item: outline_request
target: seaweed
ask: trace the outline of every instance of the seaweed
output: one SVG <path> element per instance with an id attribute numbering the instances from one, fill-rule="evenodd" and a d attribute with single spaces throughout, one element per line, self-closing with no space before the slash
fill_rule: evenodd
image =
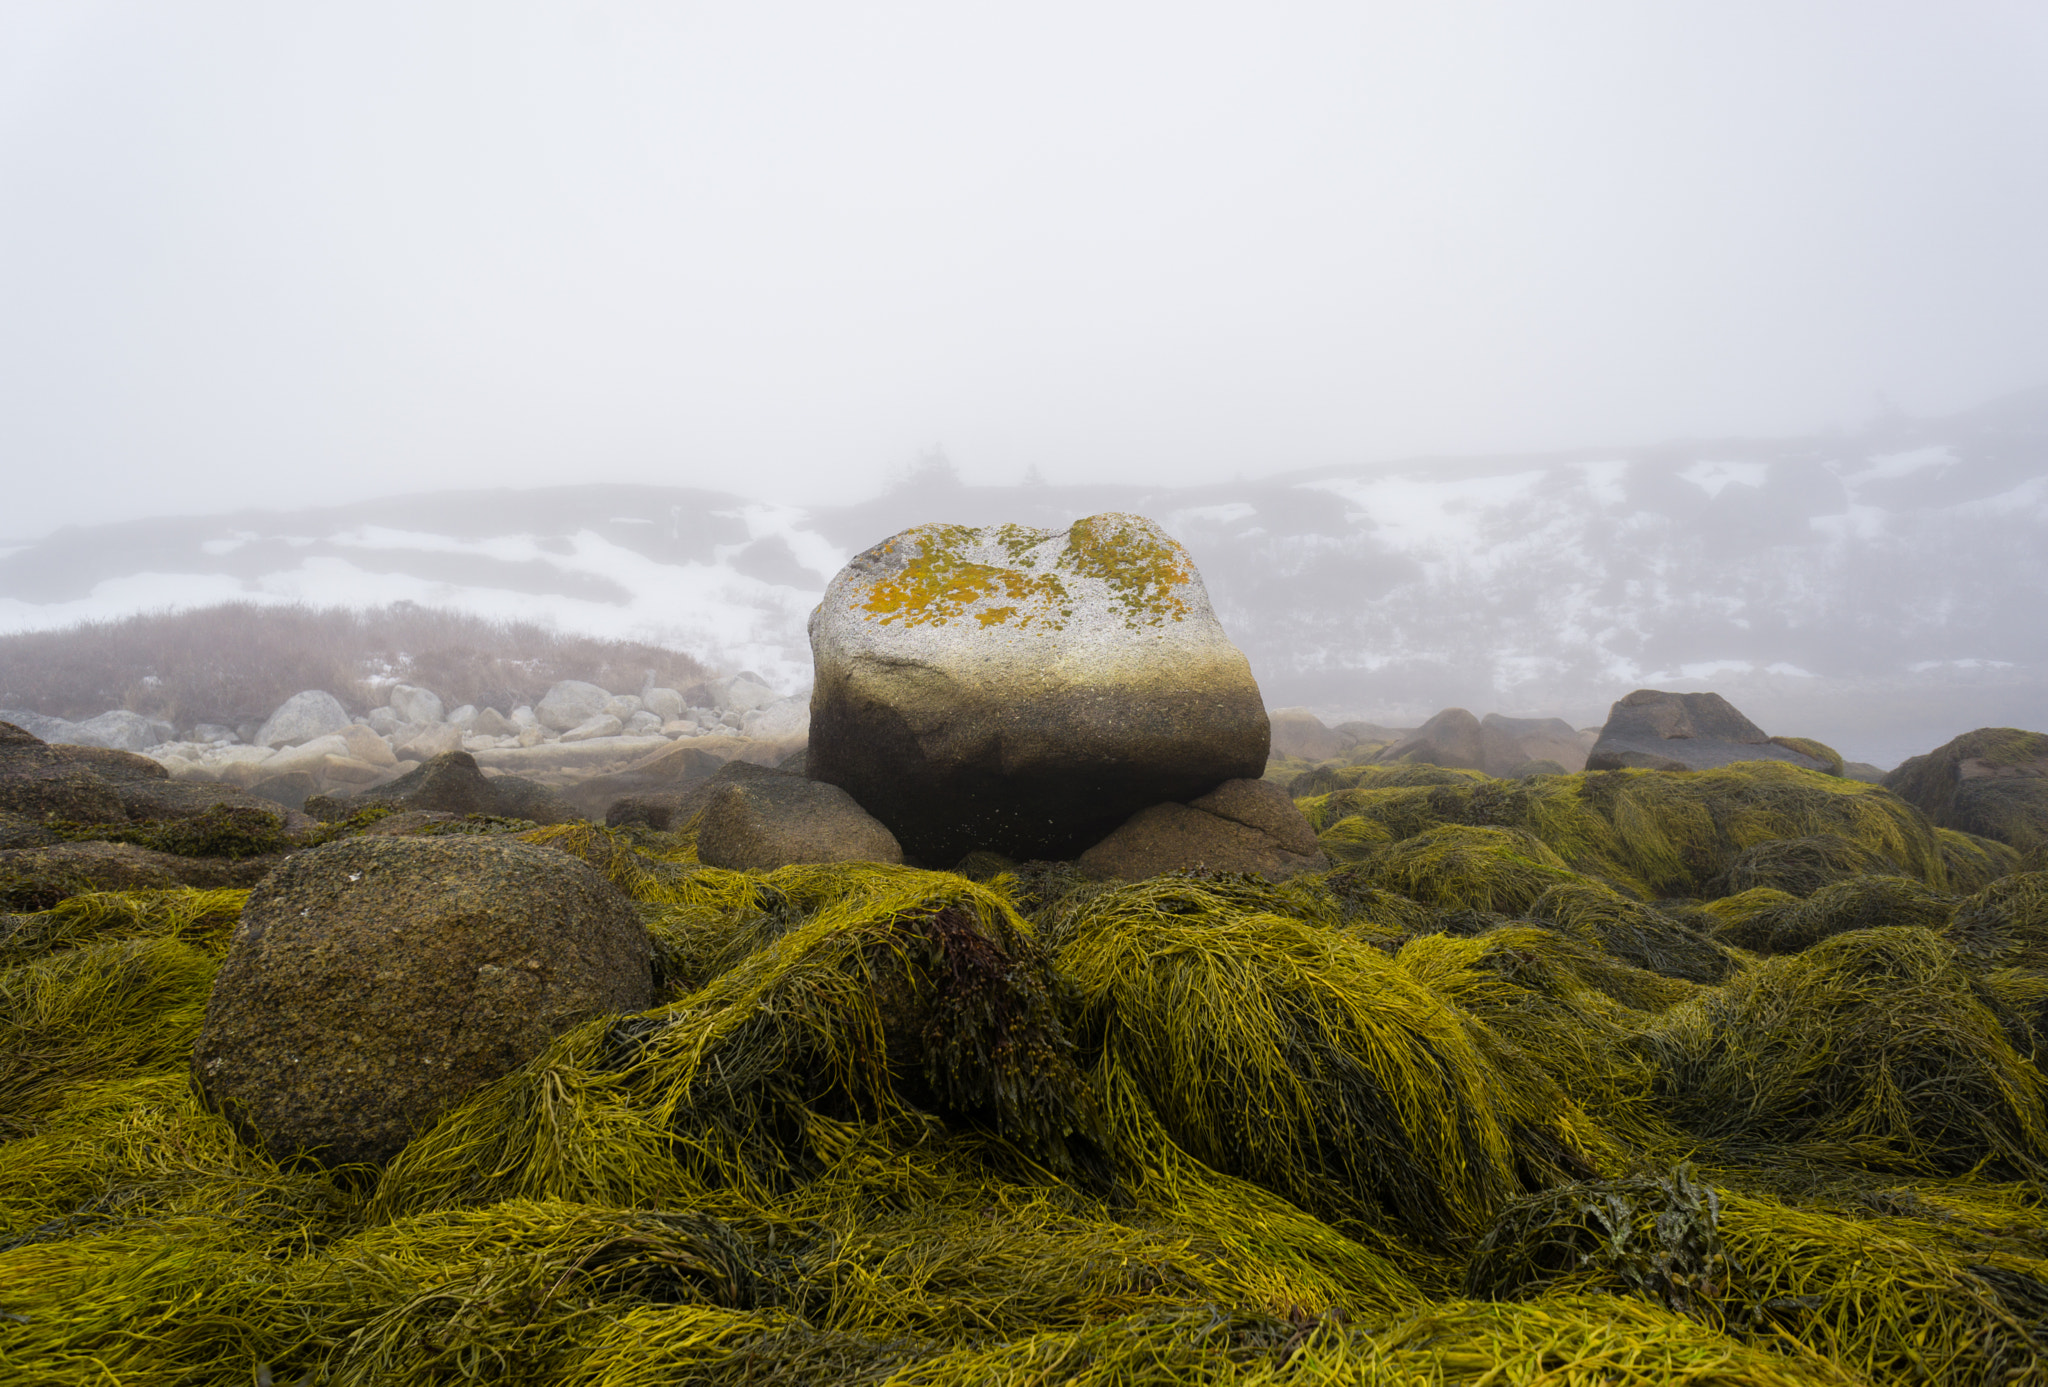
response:
<path id="1" fill-rule="evenodd" d="M 334 1383 L 542 1381 L 604 1387 L 793 1381 L 828 1384 L 1688 1382 L 1725 1385 L 2048 1380 L 2048 873 L 2023 871 L 2013 848 L 1942 830 L 1886 792 L 1779 764 L 1500 780 L 1430 767 L 1370 767 L 1305 806 L 1342 865 L 1282 882 L 1204 871 L 1107 884 L 1059 863 L 962 862 L 964 874 L 853 864 L 732 873 L 698 864 L 689 832 L 445 820 L 434 831 L 512 832 L 587 861 L 635 901 L 655 946 L 659 1005 L 590 1021 L 448 1111 L 380 1171 L 272 1160 L 194 1098 L 187 1069 L 205 998 L 247 894 L 237 891 L 60 892 L 0 921 L 0 1376 L 25 1382 Z"/>

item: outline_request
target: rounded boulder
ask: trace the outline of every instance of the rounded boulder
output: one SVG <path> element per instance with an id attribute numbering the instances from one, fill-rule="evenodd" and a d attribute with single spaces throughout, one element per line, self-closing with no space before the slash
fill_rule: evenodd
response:
<path id="1" fill-rule="evenodd" d="M 1148 804 L 1195 798 L 1228 779 L 1259 777 L 1267 759 L 1271 728 L 1248 662 L 1224 634 L 1187 550 L 1143 516 L 1105 513 L 1078 521 L 1066 530 L 930 525 L 905 531 L 857 556 L 836 576 L 809 623 L 815 666 L 807 773 L 842 788 L 892 831 L 909 857 L 944 866 L 979 848 L 1018 858 L 1073 856 Z"/>
<path id="2" fill-rule="evenodd" d="M 503 839 L 460 836 L 440 838 L 350 838 L 293 855 L 252 892 L 213 990 L 194 1057 L 194 1083 L 201 1096 L 280 1160 L 302 1151 L 329 1165 L 384 1162 L 465 1095 L 534 1057 L 559 1033 L 594 1015 L 642 1010 L 653 1000 L 649 938 L 633 905 L 596 870 L 558 851 Z"/>

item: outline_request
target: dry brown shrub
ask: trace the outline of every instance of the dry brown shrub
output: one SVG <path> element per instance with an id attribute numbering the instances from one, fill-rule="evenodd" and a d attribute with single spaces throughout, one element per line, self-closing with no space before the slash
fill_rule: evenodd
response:
<path id="1" fill-rule="evenodd" d="M 464 703 L 504 710 L 537 700 L 559 679 L 583 679 L 622 693 L 638 691 L 650 671 L 658 685 L 687 688 L 711 672 L 689 654 L 638 642 L 610 641 L 403 602 L 369 610 L 240 603 L 90 622 L 65 629 L 0 636 L 0 705 L 77 720 L 118 707 L 168 719 L 183 728 L 203 721 L 231 725 L 263 717 L 297 691 L 324 688 L 356 712 L 383 702 L 383 688 L 398 680 L 435 689 L 451 709 Z"/>

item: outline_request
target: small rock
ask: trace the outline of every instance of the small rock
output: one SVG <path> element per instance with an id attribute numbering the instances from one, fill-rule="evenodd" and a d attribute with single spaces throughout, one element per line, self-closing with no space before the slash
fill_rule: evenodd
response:
<path id="1" fill-rule="evenodd" d="M 401 683 L 393 686 L 386 701 L 401 722 L 419 725 L 435 724 L 445 720 L 444 705 L 439 695 L 424 687 Z"/>
<path id="2" fill-rule="evenodd" d="M 786 741 L 802 739 L 808 735 L 811 708 L 807 699 L 788 698 L 744 713 L 741 725 L 743 735 L 757 740 Z"/>
<path id="3" fill-rule="evenodd" d="M 1099 878 L 1138 880 L 1173 871 L 1201 870 L 1256 873 L 1277 881 L 1303 872 L 1325 870 L 1330 863 L 1318 848 L 1310 852 L 1289 851 L 1274 834 L 1231 818 L 1179 803 L 1165 803 L 1142 810 L 1075 860 L 1084 873 Z"/>
<path id="4" fill-rule="evenodd" d="M 320 783 L 308 772 L 295 771 L 262 779 L 249 787 L 247 794 L 267 800 L 293 810 L 303 810 L 309 797 L 318 792 Z"/>
<path id="5" fill-rule="evenodd" d="M 534 711 L 530 705 L 521 705 L 511 710 L 510 719 L 519 729 L 535 728 L 540 726 Z"/>
<path id="6" fill-rule="evenodd" d="M 67 740 L 75 744 L 139 752 L 168 741 L 176 734 L 170 723 L 125 710 L 111 710 L 76 724 Z"/>
<path id="7" fill-rule="evenodd" d="M 760 681 L 743 674 L 714 682 L 711 689 L 719 710 L 741 715 L 779 700 L 780 695 Z"/>
<path id="8" fill-rule="evenodd" d="M 1375 764 L 1423 764 L 1484 771 L 1486 764 L 1485 743 L 1480 721 L 1465 708 L 1448 708 L 1436 714 L 1409 736 L 1383 749 L 1372 758 Z"/>
<path id="9" fill-rule="evenodd" d="M 1269 712 L 1271 727 L 1271 755 L 1318 761 L 1337 757 L 1355 744 L 1355 738 L 1327 726 L 1306 708 L 1286 708 Z"/>
<path id="10" fill-rule="evenodd" d="M 651 687 L 643 691 L 641 698 L 644 709 L 655 714 L 665 722 L 677 720 L 683 717 L 685 704 L 682 694 L 675 689 Z"/>
<path id="11" fill-rule="evenodd" d="M 299 745 L 279 749 L 262 762 L 266 775 L 288 774 L 294 771 L 304 771 L 320 777 L 328 756 L 350 758 L 350 749 L 346 740 L 337 732 L 328 734 Z"/>
<path id="12" fill-rule="evenodd" d="M 347 745 L 349 755 L 374 766 L 387 767 L 395 765 L 397 759 L 388 741 L 367 724 L 356 723 L 338 733 Z"/>
<path id="13" fill-rule="evenodd" d="M 903 853 L 893 834 L 838 787 L 772 771 L 760 777 L 722 786 L 705 807 L 697 838 L 698 859 L 707 865 L 738 870 L 766 870 L 799 863 L 858 862 L 902 863 Z"/>
<path id="14" fill-rule="evenodd" d="M 629 735 L 648 735 L 660 733 L 662 727 L 661 720 L 654 714 L 643 710 L 634 712 L 624 721 L 623 732 Z"/>
<path id="15" fill-rule="evenodd" d="M 563 731 L 561 741 L 571 743 L 620 736 L 624 729 L 620 719 L 608 713 L 602 713 L 589 718 L 572 728 Z"/>
<path id="16" fill-rule="evenodd" d="M 1587 749 L 1578 732 L 1561 718 L 1512 718 L 1490 713 L 1480 721 L 1484 772 L 1495 777 L 1521 777 L 1530 773 L 1575 773 L 1583 768 Z M 1556 770 L 1533 772 L 1523 768 L 1545 762 L 1554 763 Z"/>
<path id="17" fill-rule="evenodd" d="M 192 729 L 191 740 L 204 744 L 231 744 L 239 740 L 233 729 L 222 725 L 202 723 Z"/>
<path id="18" fill-rule="evenodd" d="M 477 713 L 471 728 L 476 734 L 492 737 L 516 737 L 521 730 L 520 724 L 494 708 L 484 708 Z"/>
<path id="19" fill-rule="evenodd" d="M 258 745 L 276 748 L 300 745 L 326 735 L 339 732 L 353 722 L 340 701 L 326 691 L 308 690 L 294 695 L 271 714 L 251 740 Z"/>
<path id="20" fill-rule="evenodd" d="M 461 748 L 462 732 L 451 724 L 441 723 L 424 729 L 395 748 L 396 756 L 424 762 L 435 757 Z"/>
<path id="21" fill-rule="evenodd" d="M 554 684 L 533 711 L 540 724 L 552 729 L 565 732 L 605 713 L 612 697 L 609 692 L 593 684 L 581 681 L 565 680 Z"/>

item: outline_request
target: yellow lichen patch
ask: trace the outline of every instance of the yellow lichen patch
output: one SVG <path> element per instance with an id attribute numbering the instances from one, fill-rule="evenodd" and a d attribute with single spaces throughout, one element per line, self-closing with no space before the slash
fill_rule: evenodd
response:
<path id="1" fill-rule="evenodd" d="M 1067 533 L 1066 543 L 1048 567 L 1041 568 L 1042 552 L 1059 534 L 1009 524 L 984 530 L 954 525 L 930 525 L 914 529 L 883 546 L 884 554 L 904 553 L 903 566 L 875 580 L 850 608 L 878 618 L 881 625 L 942 625 L 971 614 L 983 628 L 1012 625 L 1064 629 L 1085 591 L 1069 587 L 1069 579 L 1100 585 L 1110 613 L 1131 629 L 1186 619 L 1191 610 L 1184 591 L 1197 575 L 1184 549 L 1140 518 L 1106 514 L 1078 521 Z M 1005 561 L 988 562 L 998 550 Z"/>

